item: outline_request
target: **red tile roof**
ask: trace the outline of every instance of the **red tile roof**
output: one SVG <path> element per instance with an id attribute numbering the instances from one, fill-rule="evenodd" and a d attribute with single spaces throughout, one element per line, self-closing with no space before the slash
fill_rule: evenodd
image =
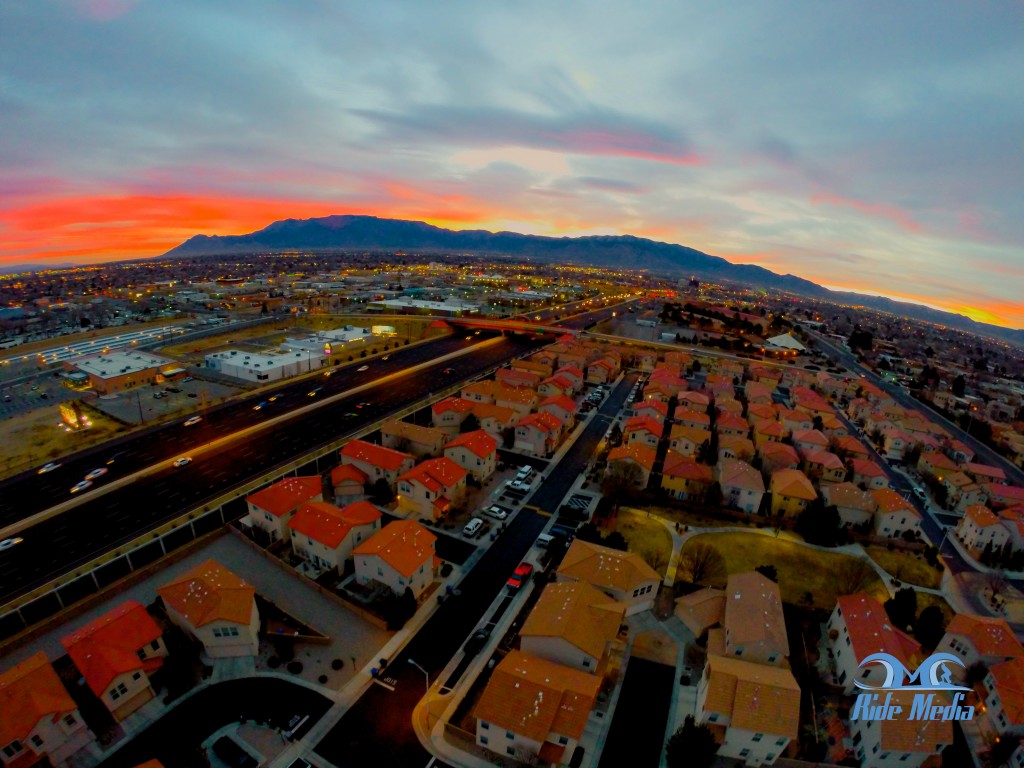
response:
<path id="1" fill-rule="evenodd" d="M 438 492 L 451 488 L 468 475 L 467 471 L 447 457 L 425 460 L 410 470 L 399 476 L 398 481 L 418 482 L 432 492 Z"/>
<path id="2" fill-rule="evenodd" d="M 255 590 L 243 580 L 213 560 L 208 560 L 156 590 L 167 605 L 181 615 L 194 627 L 200 627 L 219 620 L 248 625 L 254 609 Z"/>
<path id="3" fill-rule="evenodd" d="M 558 432 L 562 426 L 562 422 L 555 416 L 545 411 L 542 411 L 529 414 L 519 421 L 517 426 L 531 426 L 544 433 Z"/>
<path id="4" fill-rule="evenodd" d="M 886 652 L 900 660 L 908 669 L 916 668 L 916 661 L 921 652 L 921 646 L 911 637 L 899 629 L 892 626 L 882 604 L 867 594 L 862 593 L 853 595 L 840 596 L 837 602 L 847 627 L 855 659 L 862 659 L 875 652 Z"/>
<path id="5" fill-rule="evenodd" d="M 607 461 L 609 464 L 617 461 L 630 460 L 644 467 L 648 472 L 652 471 L 656 458 L 656 453 L 654 449 L 640 442 L 633 442 L 635 443 L 621 445 L 610 450 L 607 457 Z"/>
<path id="6" fill-rule="evenodd" d="M 0 674 L 0 738 L 0 744 L 5 746 L 16 740 L 25 741 L 39 722 L 45 718 L 53 722 L 64 715 L 76 710 L 76 706 L 44 653 L 41 651 Z"/>
<path id="7" fill-rule="evenodd" d="M 459 447 L 463 447 L 467 448 L 475 455 L 481 458 L 485 458 L 495 453 L 498 446 L 497 440 L 483 430 L 474 430 L 460 435 L 445 445 L 444 449 Z"/>
<path id="8" fill-rule="evenodd" d="M 134 600 L 130 600 L 61 639 L 61 643 L 93 692 L 98 695 L 105 693 L 113 680 L 119 675 L 147 667 L 146 672 L 159 667 L 162 660 L 158 658 L 146 666 L 136 653 L 162 635 L 158 625 L 141 604 Z"/>
<path id="9" fill-rule="evenodd" d="M 694 459 L 669 450 L 664 461 L 663 476 L 676 477 L 703 482 L 711 482 L 713 475 L 712 467 L 699 463 Z"/>
<path id="10" fill-rule="evenodd" d="M 1018 658 L 992 665 L 990 672 L 995 682 L 1001 705 L 1012 727 L 1018 727 L 1024 723 L 1024 658 Z"/>
<path id="11" fill-rule="evenodd" d="M 649 416 L 638 415 L 629 418 L 625 423 L 623 431 L 628 433 L 633 432 L 646 431 L 659 438 L 663 436 L 664 425 L 657 420 Z"/>
<path id="12" fill-rule="evenodd" d="M 322 480 L 318 475 L 309 477 L 288 477 L 281 480 L 268 487 L 246 497 L 246 501 L 275 516 L 280 517 L 293 511 L 301 504 L 312 499 L 322 493 Z"/>
<path id="13" fill-rule="evenodd" d="M 457 397 L 449 397 L 435 403 L 431 407 L 434 414 L 441 414 L 450 411 L 462 413 L 467 413 L 472 410 L 473 402 Z"/>
<path id="14" fill-rule="evenodd" d="M 366 463 L 385 470 L 396 471 L 400 469 L 405 462 L 414 461 L 414 457 L 409 454 L 387 448 L 362 440 L 357 439 L 349 442 L 340 450 L 340 455 L 345 458 Z"/>
<path id="15" fill-rule="evenodd" d="M 353 555 L 378 556 L 406 578 L 410 577 L 425 561 L 433 559 L 436 537 L 419 522 L 411 520 L 395 520 L 387 525 L 353 550 Z"/>
<path id="16" fill-rule="evenodd" d="M 947 627 L 947 633 L 960 635 L 969 638 L 980 655 L 985 656 L 1013 658 L 1024 656 L 1024 648 L 1011 629 L 1005 619 L 998 617 L 985 617 L 966 614 L 956 614 Z"/>
<path id="17" fill-rule="evenodd" d="M 539 408 L 554 405 L 571 414 L 576 412 L 576 403 L 571 397 L 562 394 L 549 397 L 540 403 Z"/>
<path id="18" fill-rule="evenodd" d="M 368 475 L 353 464 L 342 464 L 335 467 L 331 473 L 331 484 L 336 486 L 343 482 L 349 481 L 364 484 L 368 481 Z"/>
<path id="19" fill-rule="evenodd" d="M 381 517 L 381 511 L 369 502 L 363 501 L 347 505 L 343 510 L 326 502 L 315 502 L 307 503 L 300 507 L 289 523 L 289 528 L 310 538 L 331 549 L 338 547 L 354 527 L 371 524 Z"/>
<path id="20" fill-rule="evenodd" d="M 886 476 L 884 471 L 876 462 L 866 459 L 852 459 L 849 463 L 854 474 L 859 476 L 873 478 Z"/>
<path id="21" fill-rule="evenodd" d="M 807 500 L 813 500 L 818 496 L 811 481 L 798 469 L 787 468 L 778 470 L 771 476 L 770 488 L 772 493 L 783 496 Z"/>

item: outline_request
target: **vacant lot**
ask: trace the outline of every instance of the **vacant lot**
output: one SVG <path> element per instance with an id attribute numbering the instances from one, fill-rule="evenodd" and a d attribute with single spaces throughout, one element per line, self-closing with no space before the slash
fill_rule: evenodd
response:
<path id="1" fill-rule="evenodd" d="M 796 542 L 774 537 L 771 533 L 703 533 L 688 540 L 683 548 L 684 559 L 689 549 L 701 545 L 711 545 L 724 558 L 726 574 L 721 574 L 714 586 L 725 586 L 725 575 L 750 571 L 761 565 L 773 565 L 777 569 L 783 602 L 803 603 L 805 594 L 809 593 L 814 607 L 832 609 L 838 595 L 850 592 L 865 591 L 884 601 L 888 596 L 880 578 L 864 561 L 848 555 L 820 551 Z M 680 572 L 679 579 L 686 580 L 685 574 Z"/>
<path id="2" fill-rule="evenodd" d="M 55 404 L 8 418 L 4 422 L 4 439 L 0 444 L 0 475 L 8 476 L 67 454 L 101 443 L 126 429 L 120 424 L 93 410 L 86 411 L 93 426 L 79 432 L 66 432 L 61 423 L 61 412 Z"/>
<path id="3" fill-rule="evenodd" d="M 660 574 L 664 575 L 672 553 L 672 537 L 662 523 L 639 510 L 622 508 L 615 520 L 613 529 L 622 534 L 628 543 L 630 551 L 640 555 Z"/>
<path id="4" fill-rule="evenodd" d="M 884 547 L 869 546 L 865 548 L 868 555 L 886 571 L 894 577 L 911 585 L 929 588 L 939 588 L 943 571 L 933 567 L 923 560 L 911 554 L 898 551 L 890 551 Z"/>

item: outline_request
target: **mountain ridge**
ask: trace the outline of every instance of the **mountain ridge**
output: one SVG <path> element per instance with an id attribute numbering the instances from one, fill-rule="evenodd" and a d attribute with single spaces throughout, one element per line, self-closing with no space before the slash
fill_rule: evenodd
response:
<path id="1" fill-rule="evenodd" d="M 722 279 L 791 292 L 799 295 L 852 303 L 1018 343 L 1024 343 L 1024 331 L 975 321 L 963 315 L 882 297 L 831 290 L 796 275 L 776 273 L 756 265 L 740 264 L 685 246 L 629 235 L 566 236 L 556 237 L 501 231 L 444 229 L 424 222 L 363 215 L 341 214 L 309 219 L 282 219 L 259 230 L 241 235 L 217 236 L 195 235 L 163 255 L 173 257 L 303 249 L 349 249 L 470 252 L 530 257 L 547 262 L 573 262 L 600 267 L 629 267 Z"/>

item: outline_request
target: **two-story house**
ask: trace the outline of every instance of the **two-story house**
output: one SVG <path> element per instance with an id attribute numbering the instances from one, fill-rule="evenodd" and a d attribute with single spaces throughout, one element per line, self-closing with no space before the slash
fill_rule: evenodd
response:
<path id="1" fill-rule="evenodd" d="M 323 484 L 320 475 L 306 477 L 287 477 L 257 492 L 246 497 L 249 517 L 255 527 L 259 528 L 267 534 L 271 541 L 288 540 L 290 533 L 288 522 L 300 505 L 309 501 L 322 501 Z"/>
<path id="2" fill-rule="evenodd" d="M 1004 618 L 1000 617 L 985 617 L 967 614 L 956 614 L 948 624 L 945 634 L 937 645 L 935 651 L 950 653 L 962 659 L 964 668 L 951 664 L 949 668 L 955 677 L 962 680 L 966 677 L 965 669 L 980 663 L 990 668 L 995 664 L 1024 656 L 1024 648 Z"/>
<path id="3" fill-rule="evenodd" d="M 447 397 L 431 405 L 431 422 L 433 427 L 444 430 L 448 434 L 454 434 L 458 432 L 462 423 L 471 412 L 473 408 L 474 402 L 460 397 Z"/>
<path id="4" fill-rule="evenodd" d="M 478 481 L 483 481 L 489 478 L 494 472 L 496 467 L 498 442 L 495 438 L 485 431 L 481 429 L 462 434 L 447 443 L 444 447 L 444 456 L 454 462 L 468 472 Z"/>
<path id="5" fill-rule="evenodd" d="M 395 520 L 384 527 L 353 550 L 356 580 L 361 584 L 379 583 L 385 585 L 396 595 L 401 595 L 409 588 L 417 599 L 433 581 L 436 561 L 435 550 L 436 536 L 415 520 Z"/>
<path id="6" fill-rule="evenodd" d="M 616 467 L 622 464 L 634 464 L 638 469 L 636 476 L 636 487 L 641 490 L 647 487 L 656 458 L 656 450 L 643 443 L 637 442 L 630 444 L 624 444 L 611 449 L 608 454 L 606 471 L 607 475 L 617 471 Z"/>
<path id="7" fill-rule="evenodd" d="M 882 604 L 874 598 L 864 593 L 839 596 L 836 606 L 825 627 L 833 653 L 836 684 L 841 685 L 849 696 L 856 693 L 855 679 L 875 688 L 885 683 L 885 669 L 880 665 L 872 664 L 860 668 L 861 661 L 869 655 L 880 652 L 889 653 L 908 669 L 916 669 L 922 657 L 920 644 L 913 638 L 901 630 L 893 626 Z"/>
<path id="8" fill-rule="evenodd" d="M 359 439 L 355 439 L 348 442 L 339 452 L 342 464 L 350 464 L 355 466 L 367 476 L 367 482 L 371 485 L 383 479 L 393 490 L 399 476 L 413 467 L 416 462 L 415 457 L 407 453 L 391 449 Z"/>
<path id="9" fill-rule="evenodd" d="M 624 552 L 600 545 L 575 539 L 570 546 L 556 572 L 557 582 L 576 581 L 586 581 L 617 601 L 626 605 L 626 616 L 652 608 L 662 577 L 636 553 Z"/>
<path id="10" fill-rule="evenodd" d="M 548 456 L 553 453 L 561 439 L 563 424 L 556 416 L 545 410 L 522 417 L 515 426 L 515 435 L 514 450 L 533 456 Z"/>
<path id="11" fill-rule="evenodd" d="M 357 501 L 342 508 L 322 502 L 312 502 L 302 505 L 289 523 L 291 530 L 291 544 L 294 552 L 318 569 L 331 570 L 342 573 L 354 547 L 380 529 L 381 511 L 369 501 Z"/>
<path id="12" fill-rule="evenodd" d="M 715 471 L 720 488 L 722 492 L 723 502 L 728 507 L 753 514 L 759 510 L 765 492 L 765 488 L 762 476 L 754 467 L 744 461 L 733 459 L 723 459 L 718 462 Z"/>
<path id="13" fill-rule="evenodd" d="M 631 444 L 639 442 L 656 449 L 662 437 L 664 428 L 663 424 L 655 419 L 645 416 L 635 416 L 630 418 L 625 422 L 623 430 L 624 443 Z"/>
<path id="14" fill-rule="evenodd" d="M 986 549 L 997 552 L 1010 540 L 1010 531 L 1002 523 L 1001 519 L 983 505 L 976 505 L 968 508 L 958 523 L 954 533 L 973 558 L 978 559 Z"/>
<path id="15" fill-rule="evenodd" d="M 775 516 L 796 517 L 813 501 L 817 498 L 817 493 L 811 481 L 799 469 L 780 469 L 772 474 L 770 483 L 771 501 L 771 514 Z"/>
<path id="16" fill-rule="evenodd" d="M 397 482 L 397 498 L 399 510 L 406 514 L 419 515 L 436 521 L 447 515 L 452 505 L 459 502 L 464 497 L 467 471 L 448 457 L 425 460 L 401 475 Z"/>
<path id="17" fill-rule="evenodd" d="M 445 442 L 449 438 L 449 434 L 442 429 L 423 426 L 395 419 L 390 419 L 381 426 L 381 436 L 383 447 L 411 454 L 419 458 L 426 456 L 431 456 L 435 457 L 439 455 Z"/>
<path id="18" fill-rule="evenodd" d="M 876 510 L 874 520 L 874 529 L 877 536 L 892 538 L 902 536 L 908 532 L 915 535 L 920 535 L 922 520 L 921 515 L 912 504 L 889 487 L 869 491 L 876 505 Z"/>
<path id="19" fill-rule="evenodd" d="M 713 480 L 713 468 L 707 465 L 699 463 L 693 458 L 669 450 L 664 460 L 661 482 L 661 486 L 672 497 L 681 500 L 700 500 L 704 498 Z"/>

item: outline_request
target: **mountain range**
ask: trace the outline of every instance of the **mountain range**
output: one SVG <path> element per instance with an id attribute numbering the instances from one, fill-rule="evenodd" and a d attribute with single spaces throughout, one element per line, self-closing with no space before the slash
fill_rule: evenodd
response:
<path id="1" fill-rule="evenodd" d="M 439 251 L 525 257 L 548 263 L 570 263 L 600 267 L 622 267 L 726 281 L 789 292 L 808 297 L 858 305 L 1023 344 L 1024 332 L 975 321 L 965 316 L 881 297 L 834 291 L 792 274 L 781 275 L 756 265 L 737 264 L 689 247 L 630 236 L 551 237 L 479 230 L 450 230 L 420 222 L 359 215 L 336 215 L 318 218 L 280 220 L 256 232 L 234 236 L 195 235 L 165 254 L 165 258 L 233 253 L 277 252 L 291 250 L 344 250 Z"/>

